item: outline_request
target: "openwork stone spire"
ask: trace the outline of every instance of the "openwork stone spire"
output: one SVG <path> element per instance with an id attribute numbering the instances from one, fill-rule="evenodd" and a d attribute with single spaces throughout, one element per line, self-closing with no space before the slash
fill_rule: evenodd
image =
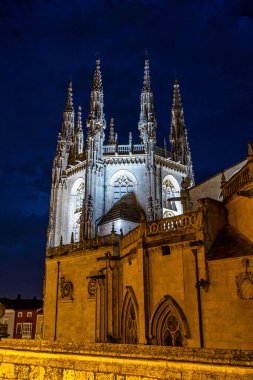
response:
<path id="1" fill-rule="evenodd" d="M 111 145 L 115 144 L 115 140 L 114 125 L 114 118 L 111 118 L 110 123 L 109 139 L 109 145 Z"/>
<path id="2" fill-rule="evenodd" d="M 76 151 L 77 155 L 83 153 L 83 142 L 84 144 L 83 137 L 82 120 L 82 110 L 80 105 L 79 104 L 77 118 L 77 122 L 75 131 L 75 135 Z"/>
<path id="3" fill-rule="evenodd" d="M 72 81 L 69 81 L 68 91 L 66 104 L 65 107 L 65 112 L 72 112 L 74 110 L 73 105 L 73 100 L 72 85 Z"/>
<path id="4" fill-rule="evenodd" d="M 73 98 L 72 87 L 72 83 L 70 80 L 68 87 L 67 99 L 66 102 L 63 114 L 62 128 L 62 132 L 61 134 L 63 138 L 66 138 L 66 141 L 70 142 L 72 139 L 74 131 L 74 115 Z"/>
<path id="5" fill-rule="evenodd" d="M 153 94 L 151 87 L 150 76 L 149 64 L 149 60 L 145 60 L 144 75 L 143 86 L 141 94 L 141 105 L 140 118 L 138 126 L 140 132 L 140 136 L 143 143 L 147 143 L 147 141 L 151 139 L 155 142 L 156 138 L 156 129 L 157 125 L 154 111 Z"/>
<path id="6" fill-rule="evenodd" d="M 103 94 L 102 79 L 100 67 L 100 60 L 97 60 L 92 89 L 91 92 L 90 110 L 87 122 L 88 131 L 89 135 L 94 135 L 94 133 L 101 133 L 106 126 L 105 118 L 103 110 L 104 105 Z"/>
<path id="7" fill-rule="evenodd" d="M 188 174 L 193 182 L 192 162 L 191 155 L 187 135 L 187 131 L 185 125 L 183 108 L 182 106 L 178 81 L 176 80 L 174 84 L 174 91 L 172 111 L 172 116 L 170 136 L 171 150 L 173 160 L 178 161 L 185 165 L 187 165 L 188 169 Z"/>

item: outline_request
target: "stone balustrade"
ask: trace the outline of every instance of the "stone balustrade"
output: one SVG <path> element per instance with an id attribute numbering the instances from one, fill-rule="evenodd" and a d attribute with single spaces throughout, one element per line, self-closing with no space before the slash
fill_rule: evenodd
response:
<path id="1" fill-rule="evenodd" d="M 147 230 L 147 236 L 151 235 L 155 235 L 157 234 L 173 232 L 178 231 L 185 231 L 190 228 L 197 228 L 197 212 L 193 212 L 189 213 L 173 217 L 165 218 L 158 221 L 149 222 L 146 226 Z"/>
<path id="2" fill-rule="evenodd" d="M 101 236 L 99 236 L 95 237 L 97 238 L 84 240 L 80 242 L 72 243 L 64 245 L 59 245 L 61 246 L 47 248 L 46 253 L 47 256 L 62 255 L 67 253 L 79 251 L 87 249 L 94 248 L 102 246 L 118 244 L 120 239 L 120 235 L 116 234 L 109 234 L 111 235 Z"/>
<path id="3" fill-rule="evenodd" d="M 253 180 L 253 161 L 248 161 L 247 165 L 246 165 L 237 173 L 232 177 L 232 179 L 226 182 L 222 185 L 223 199 L 225 200 L 237 192 L 240 188 L 240 187 L 249 182 Z"/>

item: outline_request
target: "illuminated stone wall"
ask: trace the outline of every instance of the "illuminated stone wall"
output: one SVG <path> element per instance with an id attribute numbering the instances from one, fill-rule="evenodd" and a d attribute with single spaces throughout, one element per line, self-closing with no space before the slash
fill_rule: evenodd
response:
<path id="1" fill-rule="evenodd" d="M 3 339 L 0 343 L 0 379 L 33 380 L 146 380 L 168 379 L 173 380 L 179 379 L 232 380 L 237 379 L 249 380 L 253 378 L 253 352 L 236 350 L 217 350 L 145 346 L 102 344 L 65 344 L 57 342 L 40 341 L 8 340 Z"/>

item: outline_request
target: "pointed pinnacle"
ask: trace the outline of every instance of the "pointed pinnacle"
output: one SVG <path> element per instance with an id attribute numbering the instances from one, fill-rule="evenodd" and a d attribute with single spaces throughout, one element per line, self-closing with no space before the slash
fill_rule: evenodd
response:
<path id="1" fill-rule="evenodd" d="M 82 131 L 82 109 L 80 105 L 79 104 L 78 109 L 77 120 L 76 131 Z"/>
<path id="2" fill-rule="evenodd" d="M 150 92 L 151 90 L 150 75 L 149 64 L 149 60 L 146 59 L 145 62 L 144 73 L 143 90 L 143 91 Z"/>
<path id="3" fill-rule="evenodd" d="M 114 118 L 111 118 L 110 123 L 109 138 L 109 144 L 114 144 L 115 142 L 114 127 Z"/>
<path id="4" fill-rule="evenodd" d="M 73 100 L 72 85 L 72 81 L 69 81 L 68 90 L 67 99 L 65 107 L 65 111 L 73 111 Z"/>
<path id="5" fill-rule="evenodd" d="M 180 108 L 182 106 L 181 101 L 180 94 L 179 85 L 177 80 L 176 79 L 174 83 L 174 87 L 173 104 L 173 108 Z"/>
<path id="6" fill-rule="evenodd" d="M 100 67 L 100 59 L 97 59 L 96 62 L 96 67 L 94 77 L 93 86 L 92 90 L 95 91 L 102 91 L 102 79 Z"/>

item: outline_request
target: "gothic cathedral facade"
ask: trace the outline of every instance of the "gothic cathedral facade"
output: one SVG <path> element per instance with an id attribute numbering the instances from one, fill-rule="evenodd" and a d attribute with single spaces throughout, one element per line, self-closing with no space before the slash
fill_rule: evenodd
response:
<path id="1" fill-rule="evenodd" d="M 236 331 L 253 331 L 252 324 L 253 277 L 252 268 L 253 228 L 250 223 L 246 225 L 241 222 L 247 213 L 249 220 L 253 209 L 246 196 L 238 198 L 238 191 L 247 192 L 253 185 L 253 159 L 252 155 L 226 179 L 222 178 L 223 199 L 218 199 L 210 193 L 210 189 L 220 192 L 214 180 L 201 187 L 194 187 L 194 176 L 178 82 L 174 82 L 174 90 L 170 136 L 170 149 L 158 147 L 156 137 L 157 124 L 150 79 L 149 61 L 145 60 L 143 88 L 141 92 L 139 127 L 140 144 L 133 144 L 131 132 L 126 145 L 120 145 L 114 129 L 114 119 L 110 120 L 108 142 L 105 137 L 106 125 L 100 60 L 97 60 L 91 94 L 90 109 L 87 121 L 87 137 L 83 132 L 81 107 L 79 106 L 76 119 L 73 103 L 72 86 L 70 82 L 53 165 L 49 222 L 47 236 L 46 267 L 44 290 L 44 339 L 80 342 L 104 342 L 202 347 L 249 348 L 253 341 L 253 333 L 248 334 L 248 341 L 241 339 Z M 224 282 L 224 272 L 228 276 Z"/>

